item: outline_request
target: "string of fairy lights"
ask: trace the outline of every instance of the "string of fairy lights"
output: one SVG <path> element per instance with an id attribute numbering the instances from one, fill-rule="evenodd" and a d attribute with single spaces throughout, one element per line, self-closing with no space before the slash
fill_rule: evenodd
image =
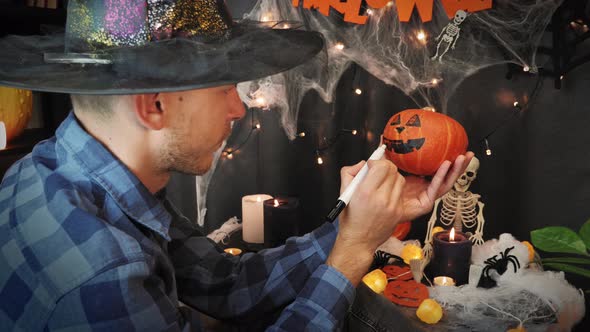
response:
<path id="1" fill-rule="evenodd" d="M 524 105 L 516 99 L 513 104 L 514 112 L 502 121 L 489 132 L 481 139 L 486 157 L 492 155 L 492 150 L 489 141 L 491 136 L 516 116 L 520 115 L 527 109 L 538 92 L 542 82 L 540 75 L 533 90 L 529 95 L 530 97 Z M 324 164 L 324 152 L 330 149 L 345 134 L 357 136 L 359 132 L 357 129 L 342 129 L 336 132 L 334 137 L 329 138 L 323 137 L 323 145 L 318 145 L 315 151 L 316 161 L 318 165 Z M 244 140 L 235 146 L 225 148 L 222 153 L 222 157 L 231 160 L 246 144 L 254 134 L 262 129 L 260 122 L 255 119 L 255 112 L 252 110 L 250 129 Z M 428 43 L 428 35 L 423 29 L 416 29 L 412 34 L 420 44 L 425 45 Z M 258 96 L 255 101 L 256 108 L 262 111 L 269 111 L 272 105 L 267 105 L 265 96 Z M 442 82 L 441 78 L 434 77 L 429 81 L 428 88 L 435 88 Z M 336 42 L 331 47 L 336 51 L 340 52 L 346 50 L 346 45 L 342 42 Z M 353 86 L 352 93 L 358 96 L 362 95 L 363 91 L 360 86 Z M 529 66 L 525 64 L 521 67 L 523 72 L 532 74 L 536 72 Z M 261 21 L 272 21 L 272 15 L 269 13 L 262 16 Z M 302 131 L 297 134 L 298 139 L 306 137 L 306 132 Z M 367 9 L 366 13 L 370 16 L 374 14 L 373 9 Z M 428 106 L 423 108 L 436 112 L 434 107 Z M 391 2 L 386 6 L 390 7 L 394 4 Z M 582 29 L 589 30 L 585 24 Z M 572 27 L 579 28 L 572 22 Z M 563 75 L 559 78 L 563 80 Z"/>

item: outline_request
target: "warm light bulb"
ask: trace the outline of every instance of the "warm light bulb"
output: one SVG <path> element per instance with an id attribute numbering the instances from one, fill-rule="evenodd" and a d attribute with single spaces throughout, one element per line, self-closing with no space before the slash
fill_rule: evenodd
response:
<path id="1" fill-rule="evenodd" d="M 524 73 L 525 72 L 529 72 L 530 71 L 530 67 L 527 65 L 526 64 L 523 68 Z"/>
<path id="2" fill-rule="evenodd" d="M 257 100 L 256 101 L 259 106 L 260 106 L 264 105 L 266 101 L 264 97 L 259 97 L 255 99 Z"/>
<path id="3" fill-rule="evenodd" d="M 561 75 L 560 78 L 560 80 L 563 80 L 564 79 L 564 75 Z"/>
<path id="4" fill-rule="evenodd" d="M 277 199 L 274 199 L 274 206 L 277 207 L 279 206 L 279 203 Z"/>
<path id="5" fill-rule="evenodd" d="M 432 112 L 436 112 L 436 109 L 434 107 L 430 106 L 425 106 L 427 107 L 423 107 L 423 110 L 432 111 Z"/>
<path id="6" fill-rule="evenodd" d="M 357 135 L 358 131 L 357 133 L 357 130 L 352 130 L 352 135 Z"/>
<path id="7" fill-rule="evenodd" d="M 452 243 L 455 239 L 455 231 L 454 227 L 453 227 L 450 232 L 449 239 Z"/>
<path id="8" fill-rule="evenodd" d="M 431 84 L 436 86 L 437 84 L 438 86 L 439 80 L 435 78 L 434 78 L 431 80 Z"/>
<path id="9" fill-rule="evenodd" d="M 345 46 L 343 45 L 345 44 L 340 43 L 336 43 L 334 47 L 338 50 L 343 50 Z"/>
<path id="10" fill-rule="evenodd" d="M 387 7 L 392 7 L 393 5 L 393 0 L 387 3 Z"/>
<path id="11" fill-rule="evenodd" d="M 318 165 L 322 165 L 323 163 L 323 158 L 322 160 L 321 156 L 318 155 L 317 160 Z"/>
<path id="12" fill-rule="evenodd" d="M 255 125 L 255 127 L 256 129 L 260 129 L 261 127 L 261 126 L 259 123 Z"/>
<path id="13" fill-rule="evenodd" d="M 0 150 L 2 150 L 6 148 L 7 144 L 7 137 L 6 128 L 4 122 L 0 121 Z"/>
<path id="14" fill-rule="evenodd" d="M 487 156 L 491 156 L 492 154 L 492 153 L 491 149 L 487 148 L 489 149 L 485 149 L 487 150 L 485 151 Z"/>
<path id="15" fill-rule="evenodd" d="M 354 90 L 356 91 L 354 92 L 358 95 L 361 95 L 362 94 L 362 90 L 358 88 Z"/>
<path id="16" fill-rule="evenodd" d="M 300 137 L 305 137 L 306 133 L 305 135 L 305 132 L 302 132 L 297 135 Z"/>
<path id="17" fill-rule="evenodd" d="M 519 102 L 517 101 L 516 100 L 513 104 L 514 107 L 518 107 L 519 106 Z"/>
<path id="18" fill-rule="evenodd" d="M 421 42 L 424 43 L 426 40 L 426 33 L 422 30 L 418 30 L 418 31 L 416 35 L 417 39 Z"/>
<path id="19" fill-rule="evenodd" d="M 233 159 L 233 154 L 230 152 L 227 153 L 227 158 L 229 159 Z"/>
<path id="20" fill-rule="evenodd" d="M 372 15 L 373 14 L 373 10 L 371 9 L 367 9 L 366 13 L 368 14 L 366 15 Z"/>
<path id="21" fill-rule="evenodd" d="M 270 13 L 268 13 L 264 14 L 261 18 L 262 23 L 263 22 L 267 22 L 271 20 L 271 16 L 272 17 Z"/>
<path id="22" fill-rule="evenodd" d="M 485 148 L 486 148 L 485 152 L 487 156 L 491 156 L 492 154 L 492 152 L 489 146 L 489 142 L 488 142 L 487 138 L 484 140 L 485 144 Z"/>

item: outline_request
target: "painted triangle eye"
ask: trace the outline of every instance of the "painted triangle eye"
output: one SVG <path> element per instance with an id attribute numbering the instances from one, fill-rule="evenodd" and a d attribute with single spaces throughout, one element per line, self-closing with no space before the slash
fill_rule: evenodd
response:
<path id="1" fill-rule="evenodd" d="M 390 126 L 399 125 L 401 123 L 400 119 L 400 115 L 398 114 L 399 115 L 394 116 L 391 122 L 390 121 Z"/>
<path id="2" fill-rule="evenodd" d="M 421 124 L 419 116 L 416 114 L 410 118 L 406 124 L 406 126 L 421 127 Z"/>

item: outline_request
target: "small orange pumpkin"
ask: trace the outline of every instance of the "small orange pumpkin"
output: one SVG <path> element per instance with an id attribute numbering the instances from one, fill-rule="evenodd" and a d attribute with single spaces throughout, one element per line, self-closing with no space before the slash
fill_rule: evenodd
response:
<path id="1" fill-rule="evenodd" d="M 9 143 L 14 138 L 21 134 L 26 127 L 32 115 L 32 93 L 28 90 L 17 89 L 5 87 L 0 87 L 0 120 L 4 123 L 6 130 L 6 138 Z"/>
<path id="2" fill-rule="evenodd" d="M 386 157 L 390 160 L 399 168 L 407 172 L 417 175 L 433 175 L 445 160 L 454 161 L 457 156 L 465 153 L 468 145 L 468 139 L 464 128 L 458 122 L 446 115 L 427 110 L 415 109 L 408 109 L 393 115 L 388 121 L 383 133 L 383 143 L 387 145 Z"/>

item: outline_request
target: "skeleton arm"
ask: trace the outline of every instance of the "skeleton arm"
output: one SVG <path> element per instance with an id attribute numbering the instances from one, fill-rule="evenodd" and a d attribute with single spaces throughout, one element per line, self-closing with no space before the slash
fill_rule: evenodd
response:
<path id="1" fill-rule="evenodd" d="M 446 26 L 442 29 L 440 33 L 435 39 L 437 42 L 446 31 L 448 26 L 448 25 Z"/>
<path id="2" fill-rule="evenodd" d="M 475 231 L 475 234 L 471 236 L 470 240 L 476 245 L 480 245 L 484 243 L 483 236 L 483 229 L 485 221 L 483 217 L 483 209 L 485 205 L 485 204 L 479 201 L 477 202 L 479 210 L 477 217 L 477 227 Z"/>
<path id="3" fill-rule="evenodd" d="M 434 206 L 433 211 L 427 225 L 427 233 L 426 238 L 424 243 L 423 252 L 424 257 L 426 257 L 430 258 L 432 253 L 432 239 L 433 235 L 432 233 L 437 217 L 437 209 L 442 199 L 442 197 L 436 200 Z"/>
<path id="4" fill-rule="evenodd" d="M 457 28 L 458 32 L 457 30 L 457 34 L 454 38 L 453 44 L 452 45 L 452 49 L 455 49 L 455 46 L 460 36 L 460 28 Z"/>

